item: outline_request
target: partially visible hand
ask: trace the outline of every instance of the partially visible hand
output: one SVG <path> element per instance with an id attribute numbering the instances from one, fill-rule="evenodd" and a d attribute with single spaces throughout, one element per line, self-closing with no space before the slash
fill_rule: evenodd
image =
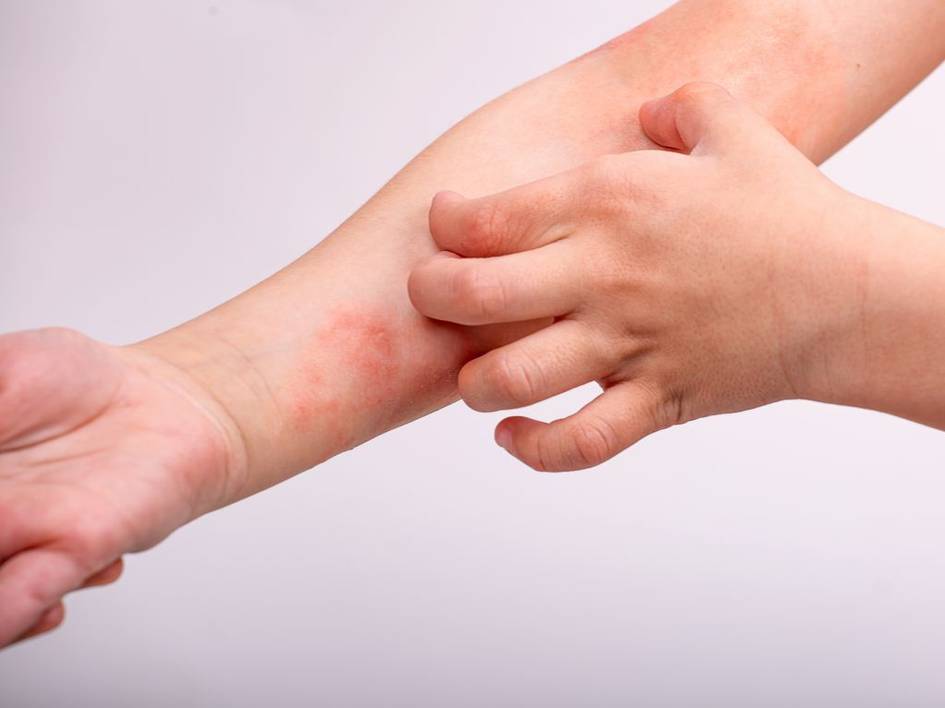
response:
<path id="1" fill-rule="evenodd" d="M 62 596 L 80 587 L 111 582 L 121 574 L 121 554 L 152 547 L 179 526 L 220 504 L 237 456 L 218 411 L 184 375 L 157 358 L 134 349 L 109 347 L 70 330 L 48 329 L 0 336 L 0 647 L 57 626 L 63 617 Z"/>
<path id="2" fill-rule="evenodd" d="M 782 399 L 810 395 L 812 362 L 820 363 L 821 345 L 855 318 L 858 282 L 857 243 L 842 227 L 845 212 L 856 207 L 852 197 L 838 188 L 760 116 L 715 85 L 692 83 L 668 97 L 643 105 L 639 119 L 653 142 L 678 152 L 650 150 L 605 157 L 581 168 L 493 196 L 467 200 L 452 192 L 439 193 L 430 210 L 430 229 L 443 252 L 420 265 L 410 275 L 409 292 L 414 305 L 430 318 L 471 325 L 554 317 L 556 323 L 517 342 L 496 349 L 466 364 L 459 376 L 459 391 L 467 404 L 480 411 L 520 408 L 596 379 L 605 392 L 574 415 L 547 425 L 524 417 L 508 417 L 496 428 L 496 442 L 537 470 L 569 470 L 596 465 L 654 431 L 703 416 L 746 409 Z"/>

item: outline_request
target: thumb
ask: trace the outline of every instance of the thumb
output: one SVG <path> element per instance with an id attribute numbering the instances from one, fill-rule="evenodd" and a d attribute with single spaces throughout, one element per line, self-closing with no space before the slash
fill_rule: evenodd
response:
<path id="1" fill-rule="evenodd" d="M 745 104 L 738 101 L 726 90 L 719 85 L 703 82 L 685 84 L 670 95 L 642 104 L 639 113 L 641 126 L 648 137 L 660 146 L 695 154 L 724 151 L 732 145 L 743 144 L 747 133 L 753 130 L 764 129 L 773 130 L 761 117 Z"/>

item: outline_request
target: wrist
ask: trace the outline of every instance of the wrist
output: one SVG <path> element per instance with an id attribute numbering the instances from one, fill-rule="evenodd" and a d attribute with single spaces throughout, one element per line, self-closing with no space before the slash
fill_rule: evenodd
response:
<path id="1" fill-rule="evenodd" d="M 823 229 L 816 235 L 820 245 L 807 250 L 821 264 L 808 266 L 807 290 L 811 293 L 808 303 L 810 325 L 804 348 L 800 397 L 828 403 L 882 409 L 891 355 L 901 343 L 896 333 L 910 316 L 909 309 L 913 303 L 907 295 L 912 288 L 914 279 L 922 270 L 922 250 L 914 251 L 909 235 L 911 218 L 892 209 L 843 191 L 823 219 Z"/>
<path id="2" fill-rule="evenodd" d="M 863 307 L 869 286 L 869 266 L 874 246 L 875 221 L 885 215 L 877 214 L 874 205 L 824 180 L 822 191 L 812 191 L 804 196 L 807 218 L 799 221 L 795 215 L 785 215 L 785 222 L 794 219 L 799 227 L 786 237 L 784 278 L 774 283 L 776 312 L 785 314 L 778 323 L 779 354 L 789 389 L 786 397 L 842 404 L 847 403 L 852 391 L 861 387 L 866 363 L 862 357 L 864 333 Z"/>
<path id="3" fill-rule="evenodd" d="M 849 303 L 841 325 L 822 354 L 824 366 L 834 372 L 828 386 L 821 386 L 812 397 L 821 401 L 882 411 L 939 427 L 945 426 L 939 392 L 945 379 L 945 368 L 940 353 L 945 346 L 945 333 L 941 305 L 945 300 L 945 281 L 941 277 L 945 264 L 945 236 L 940 228 L 865 199 L 852 197 L 856 207 L 848 211 L 845 221 L 846 241 L 851 244 L 848 257 L 855 265 Z"/>
<path id="4" fill-rule="evenodd" d="M 220 351 L 214 351 L 217 347 L 178 330 L 173 331 L 121 348 L 120 352 L 132 363 L 173 389 L 201 412 L 212 424 L 209 429 L 218 435 L 217 446 L 221 451 L 215 464 L 193 469 L 187 480 L 198 503 L 194 510 L 194 518 L 227 505 L 243 497 L 250 471 L 250 456 L 245 432 L 234 409 L 234 385 L 245 378 L 237 359 Z"/>

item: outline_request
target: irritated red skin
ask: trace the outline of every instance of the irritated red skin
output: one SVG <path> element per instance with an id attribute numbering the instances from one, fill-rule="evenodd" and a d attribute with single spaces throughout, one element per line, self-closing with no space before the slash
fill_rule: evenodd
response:
<path id="1" fill-rule="evenodd" d="M 332 314 L 319 339 L 321 345 L 335 352 L 340 352 L 346 365 L 339 374 L 359 383 L 363 390 L 363 404 L 368 405 L 378 405 L 390 399 L 401 369 L 400 349 L 389 317 L 375 311 L 341 308 Z"/>
<path id="2" fill-rule="evenodd" d="M 323 321 L 314 331 L 289 388 L 290 424 L 295 431 L 318 436 L 330 452 L 347 449 L 387 429 L 397 426 L 441 405 L 454 397 L 456 375 L 461 363 L 472 355 L 468 334 L 451 325 L 435 323 L 415 313 L 358 305 L 341 305 L 330 310 Z M 433 330 L 450 344 L 441 347 L 424 337 L 405 341 L 403 331 L 415 331 L 417 323 L 404 324 L 404 316 L 422 320 L 421 326 Z M 443 353 L 452 349 L 456 354 L 456 361 L 445 361 Z"/>
<path id="3" fill-rule="evenodd" d="M 314 333 L 291 390 L 291 425 L 300 432 L 312 431 L 317 426 L 320 435 L 324 435 L 331 446 L 348 447 L 355 442 L 351 429 L 352 413 L 382 406 L 384 402 L 392 400 L 396 381 L 401 365 L 398 348 L 389 316 L 367 309 L 344 306 L 332 311 Z M 351 388 L 358 388 L 357 395 L 351 396 Z"/>

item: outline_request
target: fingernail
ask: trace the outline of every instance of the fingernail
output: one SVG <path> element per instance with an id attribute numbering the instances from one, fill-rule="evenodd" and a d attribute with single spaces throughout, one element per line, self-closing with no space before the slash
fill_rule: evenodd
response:
<path id="1" fill-rule="evenodd" d="M 511 436 L 509 432 L 506 428 L 500 426 L 496 429 L 495 436 L 495 442 L 501 447 L 509 451 L 509 446 L 511 442 Z"/>

